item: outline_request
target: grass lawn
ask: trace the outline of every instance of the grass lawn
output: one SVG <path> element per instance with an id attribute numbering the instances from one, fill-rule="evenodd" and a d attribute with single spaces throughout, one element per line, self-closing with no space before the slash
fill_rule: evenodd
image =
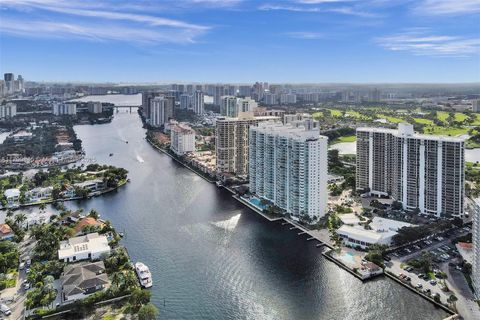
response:
<path id="1" fill-rule="evenodd" d="M 341 117 L 342 115 L 342 111 L 333 109 L 328 109 L 331 113 L 332 117 Z"/>
<path id="2" fill-rule="evenodd" d="M 331 144 L 333 144 L 345 142 L 355 142 L 356 140 L 356 136 L 354 135 L 350 136 L 343 136 L 336 139 L 331 142 Z"/>
<path id="3" fill-rule="evenodd" d="M 312 113 L 314 114 L 312 115 L 315 120 L 317 120 L 323 118 L 324 116 L 323 112 L 314 112 L 316 113 Z"/>
<path id="4" fill-rule="evenodd" d="M 437 111 L 437 117 L 440 121 L 445 122 L 449 115 L 449 113 L 444 111 Z"/>
<path id="5" fill-rule="evenodd" d="M 465 114 L 460 112 L 456 112 L 455 115 L 455 121 L 460 122 L 462 122 L 468 118 L 469 117 Z"/>
<path id="6" fill-rule="evenodd" d="M 390 122 L 391 123 L 400 123 L 405 121 L 401 118 L 393 117 L 394 116 L 389 116 L 382 114 L 378 115 L 378 118 L 383 118 Z"/>
<path id="7" fill-rule="evenodd" d="M 434 125 L 434 122 L 433 121 L 429 119 L 419 118 L 412 118 L 416 121 L 415 122 L 422 124 L 429 125 Z"/>
<path id="8" fill-rule="evenodd" d="M 350 110 L 345 113 L 356 119 L 367 120 L 371 120 L 373 119 L 369 116 L 364 115 L 357 111 Z"/>
<path id="9" fill-rule="evenodd" d="M 470 129 L 465 127 L 463 128 L 448 127 L 438 126 L 429 126 L 424 128 L 424 134 L 440 135 L 453 136 L 457 136 L 467 134 L 469 130 Z"/>
<path id="10" fill-rule="evenodd" d="M 480 114 L 476 114 L 474 119 L 475 119 L 473 123 L 472 124 L 472 125 L 479 126 L 480 126 Z"/>

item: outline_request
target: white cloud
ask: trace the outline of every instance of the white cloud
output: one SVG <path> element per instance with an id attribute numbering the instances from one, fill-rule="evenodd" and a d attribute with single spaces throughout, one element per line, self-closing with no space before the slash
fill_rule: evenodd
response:
<path id="1" fill-rule="evenodd" d="M 161 17 L 149 14 L 132 13 L 119 7 L 109 7 L 102 3 L 95 3 L 87 1 L 78 2 L 74 0 L 69 1 L 55 0 L 1 0 L 0 7 L 16 10 L 20 12 L 27 10 L 29 16 L 15 14 L 15 18 L 8 16 L 9 11 L 4 11 L 0 28 L 0 32 L 33 37 L 48 37 L 61 38 L 69 35 L 84 39 L 101 40 L 111 40 L 146 43 L 164 42 L 183 43 L 190 43 L 195 42 L 195 38 L 207 32 L 211 27 L 178 20 Z M 34 13 L 42 13 L 46 11 L 54 12 L 57 16 L 45 18 L 43 14 L 38 16 Z"/>
<path id="2" fill-rule="evenodd" d="M 357 8 L 347 6 L 337 7 L 323 7 L 315 6 L 285 5 L 269 4 L 265 4 L 259 7 L 260 10 L 269 11 L 285 11 L 313 13 L 337 13 L 347 15 L 357 16 L 362 17 L 376 17 L 376 14 L 364 11 Z"/>
<path id="3" fill-rule="evenodd" d="M 480 54 L 480 38 L 472 38 L 456 36 L 434 35 L 429 34 L 423 29 L 418 29 L 381 38 L 376 39 L 376 42 L 388 50 L 397 51 L 405 51 L 417 55 L 433 56 L 456 57 L 465 57 Z"/>
<path id="4" fill-rule="evenodd" d="M 414 12 L 417 13 L 427 15 L 454 15 L 473 14 L 480 13 L 480 0 L 423 0 L 418 3 L 414 8 Z"/>
<path id="5" fill-rule="evenodd" d="M 196 34 L 190 30 L 175 29 L 167 30 L 162 30 L 143 28 L 133 28 L 131 27 L 103 25 L 102 26 L 79 23 L 57 22 L 33 20 L 25 20 L 21 21 L 8 19 L 3 19 L 0 25 L 0 32 L 5 33 L 36 38 L 45 38 L 68 39 L 76 38 L 81 39 L 99 41 L 106 41 L 110 40 L 151 44 L 162 42 L 185 43 L 189 43 L 193 42 Z"/>
<path id="6" fill-rule="evenodd" d="M 292 38 L 300 39 L 313 40 L 324 38 L 326 36 L 322 33 L 316 32 L 308 32 L 303 31 L 299 32 L 290 32 L 286 33 L 286 35 Z"/>

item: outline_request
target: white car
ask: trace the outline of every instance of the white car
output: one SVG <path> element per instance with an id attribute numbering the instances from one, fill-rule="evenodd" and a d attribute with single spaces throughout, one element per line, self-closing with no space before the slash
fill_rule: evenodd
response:
<path id="1" fill-rule="evenodd" d="M 9 307 L 7 305 L 3 304 L 0 305 L 0 309 L 5 315 L 9 316 L 7 315 L 11 315 L 11 311 Z"/>

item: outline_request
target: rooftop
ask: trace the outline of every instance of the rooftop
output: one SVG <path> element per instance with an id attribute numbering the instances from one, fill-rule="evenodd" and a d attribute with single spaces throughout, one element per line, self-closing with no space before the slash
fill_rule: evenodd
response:
<path id="1" fill-rule="evenodd" d="M 60 248 L 58 251 L 59 259 L 63 260 L 64 259 L 78 254 L 85 253 L 101 253 L 110 250 L 107 237 L 103 235 L 99 235 L 98 233 L 92 233 L 85 235 L 71 238 L 65 241 L 60 242 Z"/>

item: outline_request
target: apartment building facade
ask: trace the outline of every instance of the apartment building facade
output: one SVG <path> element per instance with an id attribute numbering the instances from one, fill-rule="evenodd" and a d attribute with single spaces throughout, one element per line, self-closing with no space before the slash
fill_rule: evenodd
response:
<path id="1" fill-rule="evenodd" d="M 279 117 L 267 116 L 254 117 L 252 113 L 240 113 L 238 117 L 234 118 L 230 117 L 224 117 L 216 119 L 216 169 L 218 174 L 231 173 L 240 176 L 247 176 L 249 167 L 248 165 L 249 157 L 249 127 L 258 125 L 258 123 L 271 120 L 279 120 Z"/>
<path id="2" fill-rule="evenodd" d="M 412 125 L 400 123 L 398 130 L 381 128 L 357 128 L 357 151 L 356 190 L 370 191 L 370 194 L 380 196 L 387 195 L 402 203 L 404 209 L 411 210 L 418 210 L 422 213 L 448 217 L 453 216 L 462 216 L 464 212 L 465 154 L 464 140 L 459 138 L 423 135 L 414 133 Z"/>
<path id="3" fill-rule="evenodd" d="M 310 130 L 300 126 L 284 125 L 280 123 L 267 122 L 260 124 L 256 127 L 250 127 L 249 154 L 249 170 L 250 192 L 273 203 L 293 216 L 300 217 L 308 216 L 311 221 L 316 221 L 326 213 L 327 203 L 327 184 L 328 156 L 327 152 L 328 138 L 320 135 L 318 130 Z"/>

